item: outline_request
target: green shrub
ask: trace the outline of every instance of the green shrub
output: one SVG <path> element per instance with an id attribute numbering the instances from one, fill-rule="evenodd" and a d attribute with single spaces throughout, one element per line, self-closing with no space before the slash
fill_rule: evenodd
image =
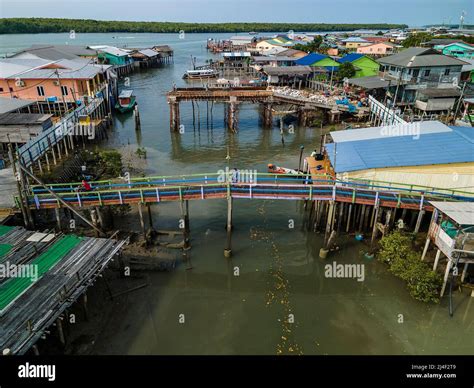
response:
<path id="1" fill-rule="evenodd" d="M 425 302 L 431 302 L 435 303 L 439 302 L 439 290 L 442 284 L 442 277 L 438 274 L 431 270 L 427 264 L 421 261 L 420 255 L 412 249 L 412 240 L 409 236 L 402 234 L 399 230 L 383 237 L 380 242 L 381 248 L 378 254 L 378 260 L 389 265 L 390 271 L 396 276 L 407 282 L 407 287 L 411 296 L 417 300 Z"/>

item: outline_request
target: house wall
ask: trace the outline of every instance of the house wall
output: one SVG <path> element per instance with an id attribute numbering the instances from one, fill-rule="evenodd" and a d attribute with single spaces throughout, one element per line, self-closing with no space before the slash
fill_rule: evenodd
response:
<path id="1" fill-rule="evenodd" d="M 88 95 L 87 80 L 71 79 L 61 79 L 60 82 L 60 86 L 55 84 L 57 80 L 53 79 L 22 79 L 24 86 L 20 86 L 13 80 L 0 79 L 0 87 L 3 91 L 0 90 L 3 96 L 14 97 L 31 100 L 40 101 L 44 101 L 49 97 L 57 97 L 58 101 L 62 101 L 61 86 L 66 86 L 68 90 L 68 95 L 64 96 L 64 101 L 71 102 L 78 100 L 82 100 L 83 96 Z M 44 96 L 39 96 L 37 86 L 42 86 L 44 90 Z M 90 90 L 91 94 L 95 92 L 92 81 L 90 81 Z M 95 79 L 97 90 L 99 85 L 99 79 L 97 76 Z M 9 91 L 9 87 L 14 90 L 10 94 L 4 93 Z"/>
<path id="2" fill-rule="evenodd" d="M 451 164 L 447 164 L 420 166 L 396 167 L 372 169 L 348 172 L 347 179 L 358 178 L 417 185 L 429 187 L 444 188 L 457 188 L 460 190 L 474 193 L 474 188 L 472 184 L 474 177 L 474 163 L 455 163 Z"/>
<path id="3" fill-rule="evenodd" d="M 454 83 L 459 84 L 462 66 L 458 65 L 454 65 L 450 66 L 436 66 L 412 68 L 409 69 L 403 68 L 401 80 L 416 84 L 417 86 L 422 88 L 429 87 L 437 87 L 441 84 L 445 84 L 447 88 Z M 394 66 L 385 66 L 385 71 L 396 79 L 399 79 L 402 68 Z M 445 74 L 446 70 L 449 70 L 449 75 Z M 429 74 L 425 75 L 427 70 L 429 70 Z"/>
<path id="4" fill-rule="evenodd" d="M 346 48 L 351 49 L 356 49 L 360 47 L 360 46 L 364 46 L 369 44 L 371 43 L 357 42 L 346 42 L 345 45 Z"/>
<path id="5" fill-rule="evenodd" d="M 367 46 L 362 46 L 357 49 L 357 53 L 363 54 L 374 55 L 384 55 L 391 54 L 393 51 L 393 47 L 382 43 L 378 43 L 380 44 L 374 44 Z"/>
<path id="6" fill-rule="evenodd" d="M 440 45 L 434 46 L 434 50 L 435 49 L 441 52 L 445 55 L 448 55 L 460 58 L 470 59 L 474 59 L 474 47 L 464 46 L 466 45 L 454 44 L 453 44 L 445 46 L 446 45 Z"/>

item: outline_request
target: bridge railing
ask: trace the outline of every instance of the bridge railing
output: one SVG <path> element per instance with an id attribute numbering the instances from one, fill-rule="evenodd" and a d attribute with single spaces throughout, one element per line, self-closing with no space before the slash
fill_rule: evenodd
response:
<path id="1" fill-rule="evenodd" d="M 88 206 L 116 205 L 121 204 L 186 200 L 192 199 L 224 198 L 228 196 L 240 198 L 281 199 L 335 200 L 356 203 L 366 203 L 373 204 L 379 201 L 387 201 L 388 206 L 396 206 L 409 205 L 415 208 L 422 208 L 427 206 L 429 200 L 447 199 L 444 195 L 426 195 L 422 193 L 408 193 L 391 190 L 375 190 L 370 188 L 352 187 L 345 185 L 339 185 L 327 180 L 318 185 L 300 183 L 293 178 L 293 184 L 271 179 L 265 182 L 259 181 L 255 183 L 227 182 L 211 182 L 196 184 L 170 184 L 158 186 L 123 186 L 119 188 L 110 188 L 106 190 L 94 190 L 85 192 L 77 191 L 58 192 L 57 195 L 64 201 L 72 205 L 81 207 Z M 35 193 L 27 197 L 30 206 L 38 208 L 60 207 L 59 200 L 49 193 Z"/>
<path id="2" fill-rule="evenodd" d="M 429 195 L 444 198 L 464 200 L 474 200 L 474 193 L 465 191 L 399 183 L 371 180 L 359 179 L 343 180 L 335 179 L 328 174 L 320 174 L 316 175 L 304 174 L 297 175 L 289 174 L 256 173 L 246 176 L 246 181 L 236 178 L 240 183 L 276 184 L 292 184 L 333 185 L 359 189 L 363 189 L 396 192 L 408 195 Z M 215 183 L 226 183 L 229 177 L 232 178 L 230 169 L 228 177 L 218 173 L 184 175 L 140 177 L 128 180 L 105 180 L 89 182 L 94 191 L 155 187 L 196 185 L 207 185 Z M 57 193 L 78 191 L 82 186 L 82 182 L 72 182 L 67 184 L 61 183 L 47 185 L 49 189 Z M 47 193 L 46 189 L 41 186 L 31 186 L 31 194 L 40 194 Z"/>

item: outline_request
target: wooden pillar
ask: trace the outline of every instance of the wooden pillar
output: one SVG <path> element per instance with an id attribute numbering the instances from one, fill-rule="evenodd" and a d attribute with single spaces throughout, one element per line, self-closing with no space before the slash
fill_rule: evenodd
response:
<path id="1" fill-rule="evenodd" d="M 426 240 L 425 244 L 421 258 L 421 261 L 424 261 L 424 259 L 427 253 L 429 246 L 430 242 L 430 238 L 428 237 Z"/>
<path id="2" fill-rule="evenodd" d="M 153 230 L 153 222 L 151 209 L 151 205 L 149 204 L 146 205 L 148 214 L 149 227 L 149 230 Z"/>
<path id="3" fill-rule="evenodd" d="M 466 276 L 469 264 L 470 263 L 466 262 L 465 261 L 464 266 L 461 278 L 461 282 L 463 283 L 465 279 L 465 275 Z"/>
<path id="4" fill-rule="evenodd" d="M 144 235 L 146 235 L 146 231 L 145 224 L 143 216 L 142 203 L 138 203 L 137 205 L 139 216 L 141 228 Z"/>
<path id="5" fill-rule="evenodd" d="M 446 287 L 446 286 L 453 263 L 451 259 L 448 258 L 448 260 L 447 264 L 443 281 L 442 290 L 441 288 L 440 298 L 442 298 L 444 294 Z"/>
<path id="6" fill-rule="evenodd" d="M 59 208 L 56 208 L 54 209 L 56 218 L 58 231 L 60 232 L 62 229 L 60 214 L 60 212 Z"/>
<path id="7" fill-rule="evenodd" d="M 346 229 L 346 233 L 348 233 L 350 229 L 350 225 L 352 209 L 353 205 L 351 204 L 349 204 L 348 214 L 347 221 Z"/>
<path id="8" fill-rule="evenodd" d="M 184 223 L 184 229 L 183 238 L 184 244 L 183 249 L 185 250 L 189 250 L 190 248 L 190 241 L 189 234 L 190 236 L 189 215 L 189 200 L 185 200 L 180 202 L 181 210 Z"/>
<path id="9" fill-rule="evenodd" d="M 263 126 L 266 128 L 271 128 L 273 123 L 272 108 L 272 104 L 270 103 L 265 103 L 263 109 Z"/>
<path id="10" fill-rule="evenodd" d="M 438 249 L 436 254 L 434 263 L 433 267 L 433 271 L 436 271 L 438 264 L 441 253 L 441 251 L 442 250 Z"/>
<path id="11" fill-rule="evenodd" d="M 234 132 L 238 131 L 237 130 L 237 101 L 235 97 L 231 97 L 227 113 L 227 123 L 228 129 Z"/>
<path id="12" fill-rule="evenodd" d="M 363 230 L 365 216 L 366 210 L 367 205 L 363 204 L 360 211 L 359 220 L 359 228 L 358 226 L 359 232 L 360 232 L 364 231 Z"/>
<path id="13" fill-rule="evenodd" d="M 326 227 L 325 233 L 325 237 L 324 241 L 326 245 L 333 227 L 335 208 L 335 203 L 334 201 L 330 201 L 328 209 Z"/>
<path id="14" fill-rule="evenodd" d="M 56 325 L 58 332 L 58 336 L 60 341 L 63 346 L 66 344 L 66 340 L 64 332 L 61 318 L 57 318 L 56 321 Z"/>
<path id="15" fill-rule="evenodd" d="M 420 210 L 417 218 L 416 225 L 414 231 L 415 235 L 419 231 L 424 214 L 425 214 L 425 210 Z"/>
<path id="16" fill-rule="evenodd" d="M 371 241 L 371 245 L 372 247 L 374 243 L 377 235 L 378 229 L 378 225 L 377 227 L 378 221 L 378 217 L 380 208 L 378 204 L 376 204 L 375 209 L 374 208 L 375 213 L 373 225 Z"/>
<path id="17" fill-rule="evenodd" d="M 180 123 L 180 114 L 179 103 L 176 99 L 175 97 L 171 97 L 169 102 L 170 108 L 170 130 L 174 132 L 178 132 L 179 131 Z"/>
<path id="18" fill-rule="evenodd" d="M 230 258 L 232 254 L 232 246 L 231 242 L 232 232 L 232 197 L 229 195 L 227 199 L 228 208 L 227 213 L 227 224 L 226 228 L 227 230 L 226 243 L 224 251 L 224 255 L 226 258 Z"/>
<path id="19" fill-rule="evenodd" d="M 83 293 L 81 298 L 81 302 L 84 316 L 85 321 L 89 321 L 88 301 L 87 295 L 86 293 Z"/>

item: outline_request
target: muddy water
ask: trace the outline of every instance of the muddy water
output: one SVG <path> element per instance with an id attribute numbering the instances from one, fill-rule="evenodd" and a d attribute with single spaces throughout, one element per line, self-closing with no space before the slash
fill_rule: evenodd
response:
<path id="1" fill-rule="evenodd" d="M 194 201 L 190 203 L 191 249 L 190 262 L 180 264 L 173 272 L 145 274 L 149 287 L 120 297 L 92 351 L 101 354 L 472 354 L 474 347 L 474 298 L 457 295 L 455 316 L 449 319 L 446 299 L 438 306 L 426 305 L 412 300 L 402 282 L 392 276 L 382 264 L 362 258 L 366 247 L 349 236 L 341 240 L 341 250 L 329 258 L 329 262 L 365 264 L 365 278 L 362 282 L 352 279 L 325 278 L 324 262 L 318 258 L 321 236 L 305 231 L 303 210 L 300 203 L 291 201 L 242 200 L 234 200 L 233 256 L 231 260 L 224 259 L 226 204 L 224 200 Z M 138 46 L 169 43 L 175 50 L 175 65 L 140 72 L 130 76 L 131 86 L 136 93 L 141 115 L 141 131 L 136 133 L 132 116 L 120 116 L 115 119 L 115 133 L 108 146 L 117 148 L 143 146 L 147 151 L 146 174 L 163 175 L 201 173 L 215 173 L 226 166 L 263 171 L 269 162 L 297 168 L 300 144 L 309 151 L 320 143 L 318 130 L 299 129 L 293 134 L 286 132 L 282 143 L 277 124 L 273 130 L 262 130 L 257 107 L 243 104 L 240 109 L 238 134 L 229 134 L 224 128 L 223 107 L 215 104 L 212 118 L 206 119 L 206 103 L 200 103 L 200 125 L 193 126 L 191 104 L 183 104 L 180 111 L 186 133 L 178 135 L 169 133 L 169 113 L 164 94 L 173 84 L 182 85 L 181 75 L 190 67 L 190 55 L 197 56 L 199 64 L 209 57 L 205 49 L 207 35 L 189 33 L 183 40 L 172 34 L 77 34 L 75 44 L 106 44 Z M 35 43 L 64 43 L 68 37 L 62 34 L 1 36 L 0 47 L 4 53 Z M 153 207 L 155 226 L 161 229 L 177 229 L 180 213 L 179 204 L 169 203 Z M 124 222 L 138 229 L 137 217 L 132 214 Z"/>

